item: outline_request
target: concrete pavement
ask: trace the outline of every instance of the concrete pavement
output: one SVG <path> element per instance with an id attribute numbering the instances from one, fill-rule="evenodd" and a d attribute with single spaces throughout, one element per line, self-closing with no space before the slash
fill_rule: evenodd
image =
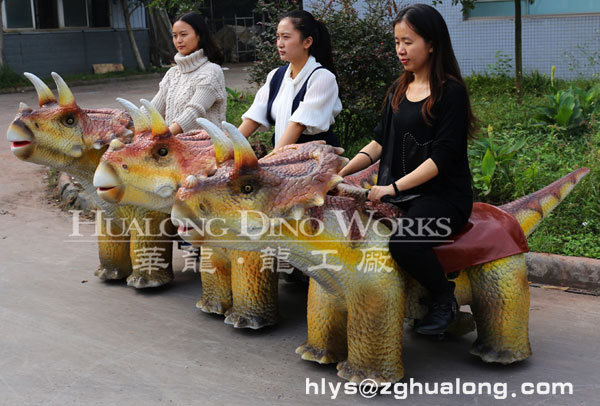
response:
<path id="1" fill-rule="evenodd" d="M 223 317 L 205 314 L 194 307 L 202 291 L 198 273 L 182 272 L 183 262 L 176 250 L 175 281 L 165 288 L 138 291 L 119 282 L 102 283 L 92 275 L 98 263 L 96 244 L 69 237 L 72 232 L 71 218 L 44 200 L 44 168 L 15 159 L 7 142 L 0 150 L 0 260 L 0 405 L 56 405 L 75 404 L 98 405 L 168 405 L 363 404 L 367 401 L 359 395 L 315 395 L 315 385 L 310 385 L 311 395 L 306 394 L 306 379 L 320 387 L 321 379 L 337 385 L 336 366 L 315 364 L 301 360 L 293 350 L 306 339 L 306 295 L 304 285 L 280 284 L 280 325 L 257 331 L 237 330 L 223 323 Z M 437 343 L 406 331 L 404 343 L 405 382 L 440 384 L 447 381 L 469 392 L 471 383 L 490 383 L 497 390 L 491 394 L 409 395 L 407 400 L 399 400 L 388 394 L 371 399 L 372 404 L 451 405 L 475 404 L 480 405 L 592 405 L 600 395 L 600 298 L 549 289 L 531 288 L 530 335 L 534 355 L 529 360 L 509 366 L 488 365 L 467 353 L 475 333 Z M 119 107 L 114 98 L 118 96 L 137 102 L 141 97 L 152 98 L 159 82 L 155 78 L 77 87 L 72 89 L 81 107 Z M 20 101 L 37 106 L 35 93 L 0 95 L 0 125 L 6 129 Z M 547 383 L 572 383 L 573 395 L 550 394 L 524 395 L 528 382 L 545 392 Z M 234 88 L 244 74 L 236 71 L 235 81 L 226 71 L 227 85 Z M 83 225 L 83 234 L 92 235 L 93 226 Z"/>

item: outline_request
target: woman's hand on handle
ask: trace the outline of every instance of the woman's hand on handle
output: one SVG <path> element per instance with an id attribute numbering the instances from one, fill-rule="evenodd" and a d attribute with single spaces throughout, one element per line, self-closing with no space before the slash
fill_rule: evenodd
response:
<path id="1" fill-rule="evenodd" d="M 370 190 L 368 197 L 369 200 L 376 203 L 380 203 L 382 198 L 387 195 L 391 196 L 395 196 L 395 190 L 391 184 L 386 186 L 373 186 Z"/>

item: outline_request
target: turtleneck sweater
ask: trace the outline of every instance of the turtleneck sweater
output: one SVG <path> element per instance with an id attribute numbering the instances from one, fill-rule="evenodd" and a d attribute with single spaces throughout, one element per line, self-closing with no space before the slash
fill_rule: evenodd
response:
<path id="1" fill-rule="evenodd" d="M 184 132 L 199 128 L 195 120 L 199 117 L 205 118 L 220 127 L 225 118 L 227 100 L 227 96 L 222 68 L 218 65 L 209 61 L 202 49 L 185 56 L 178 53 L 175 57 L 176 66 L 169 69 L 159 84 L 159 90 L 151 102 L 165 118 L 166 122 L 170 125 L 174 122 L 178 123 Z"/>

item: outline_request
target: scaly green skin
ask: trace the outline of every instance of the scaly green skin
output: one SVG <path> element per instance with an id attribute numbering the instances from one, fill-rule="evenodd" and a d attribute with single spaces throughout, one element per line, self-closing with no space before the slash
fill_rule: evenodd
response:
<path id="1" fill-rule="evenodd" d="M 47 166 L 73 175 L 103 210 L 103 218 L 108 219 L 111 230 L 106 229 L 107 223 L 100 220 L 101 234 L 98 238 L 100 266 L 94 273 L 102 280 L 127 278 L 128 285 L 140 288 L 160 286 L 172 280 L 172 242 L 162 237 L 141 236 L 135 228 L 129 228 L 134 220 L 143 226 L 145 217 L 151 219 L 148 231 L 154 235 L 160 235 L 160 221 L 167 222 L 166 231 L 173 236 L 175 231 L 165 214 L 129 205 L 120 206 L 109 204 L 98 197 L 92 184 L 94 173 L 102 155 L 111 140 L 119 138 L 125 142 L 131 139 L 130 116 L 120 110 L 86 110 L 78 107 L 70 91 L 59 76 L 54 75 L 60 93 L 58 103 L 50 90 L 36 77 L 30 77 L 36 87 L 40 101 L 40 109 L 35 110 L 23 105 L 8 129 L 7 134 L 13 154 L 24 161 Z M 159 261 L 168 264 L 166 269 L 155 270 L 133 269 L 143 261 L 140 254 L 144 248 L 156 248 L 162 251 Z M 125 236 L 111 237 L 107 231 L 115 235 L 125 234 Z"/>
<path id="2" fill-rule="evenodd" d="M 227 232 L 223 237 L 212 237 L 211 243 L 225 247 L 256 250 L 268 245 L 269 235 L 262 234 L 257 241 L 248 237 L 262 227 L 262 217 L 249 215 L 243 222 L 239 211 L 256 211 L 269 214 L 270 218 L 283 218 L 293 229 L 300 224 L 314 224 L 313 229 L 296 235 L 286 226 L 278 244 L 292 250 L 290 263 L 311 277 L 307 313 L 308 341 L 296 350 L 305 359 L 323 363 L 337 362 L 340 377 L 359 382 L 367 377 L 381 383 L 398 381 L 404 374 L 401 357 L 403 320 L 422 316 L 423 309 L 416 301 L 422 292 L 411 278 L 399 269 L 388 254 L 379 262 L 391 267 L 390 272 L 360 272 L 361 249 L 376 249 L 387 252 L 387 241 L 378 236 L 373 225 L 367 228 L 361 238 L 345 235 L 339 220 L 340 213 L 348 219 L 356 209 L 365 225 L 368 215 L 357 200 L 341 196 L 326 196 L 327 191 L 343 180 L 335 174 L 345 165 L 338 149 L 313 143 L 291 147 L 257 161 L 242 135 L 234 135 L 235 160 L 221 163 L 215 174 L 189 183 L 179 190 L 172 214 L 175 223 L 179 224 L 204 218 L 219 218 Z M 529 293 L 524 253 L 464 269 L 456 280 L 458 304 L 470 304 L 477 324 L 478 336 L 471 351 L 487 362 L 511 363 L 528 358 L 532 354 L 528 337 Z M 563 184 L 552 189 L 561 191 L 558 198 L 562 199 L 587 170 L 581 170 L 556 182 Z M 328 256 L 327 263 L 342 269 L 310 269 L 322 263 L 322 257 L 313 252 L 334 249 L 336 253 Z M 192 242 L 206 239 L 191 229 L 179 226 L 180 235 Z M 531 198 L 541 202 L 548 197 L 545 193 L 537 193 Z M 315 218 L 324 224 L 320 232 Z"/>
<path id="3" fill-rule="evenodd" d="M 216 169 L 214 148 L 207 132 L 193 132 L 172 136 L 156 111 L 151 118 L 159 121 L 150 129 L 136 129 L 133 142 L 126 144 L 112 144 L 104 155 L 96 173 L 97 186 L 101 185 L 107 192 L 98 191 L 98 195 L 114 203 L 134 205 L 170 214 L 177 189 L 183 184 L 189 175 L 210 176 Z M 202 311 L 226 315 L 225 322 L 239 328 L 259 328 L 277 323 L 278 316 L 277 295 L 278 280 L 276 272 L 262 271 L 262 261 L 260 253 L 224 249 L 206 244 L 213 252 L 208 264 L 202 264 L 201 269 L 215 269 L 213 273 L 201 272 L 202 284 L 202 296 L 197 305 Z M 135 109 L 130 104 L 124 103 L 130 109 Z"/>

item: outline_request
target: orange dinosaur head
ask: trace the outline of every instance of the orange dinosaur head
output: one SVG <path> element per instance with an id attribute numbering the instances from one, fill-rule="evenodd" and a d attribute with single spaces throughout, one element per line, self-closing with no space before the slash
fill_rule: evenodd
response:
<path id="1" fill-rule="evenodd" d="M 130 114 L 134 123 L 135 133 L 133 142 L 126 144 L 116 140 L 112 142 L 103 156 L 94 176 L 94 184 L 100 197 L 112 203 L 131 204 L 162 211 L 170 212 L 177 190 L 188 175 L 208 176 L 216 170 L 214 151 L 210 138 L 205 131 L 196 131 L 176 136 L 172 136 L 164 119 L 151 103 L 144 99 L 140 100 L 151 118 L 129 101 L 122 99 L 117 99 Z"/>
<path id="2" fill-rule="evenodd" d="M 178 191 L 172 213 L 172 217 L 176 224 L 182 225 L 180 232 L 184 238 L 195 241 L 205 238 L 187 227 L 191 221 L 197 225 L 211 219 L 219 219 L 221 225 L 235 234 L 240 232 L 240 214 L 245 213 L 246 228 L 261 227 L 265 217 L 300 220 L 306 208 L 323 205 L 326 193 L 343 180 L 337 174 L 347 160 L 340 156 L 342 149 L 330 146 L 321 141 L 287 146 L 258 160 L 246 138 L 231 124 L 223 123 L 223 128 L 229 133 L 229 138 L 215 126 L 211 126 L 203 119 L 197 119 L 198 123 L 208 131 L 214 143 L 218 167 L 215 173 L 209 177 L 189 176 Z M 232 154 L 234 159 L 229 158 Z"/>
<path id="3" fill-rule="evenodd" d="M 87 159 L 89 151 L 97 151 L 102 149 L 115 137 L 126 137 L 132 133 L 127 127 L 130 121 L 128 116 L 123 112 L 116 110 L 86 110 L 79 108 L 71 91 L 62 78 L 57 73 L 51 73 L 58 90 L 58 101 L 46 84 L 33 74 L 25 73 L 26 77 L 33 83 L 38 94 L 40 108 L 35 110 L 21 102 L 17 115 L 7 130 L 7 137 L 11 144 L 11 150 L 16 157 L 23 160 L 60 169 L 67 169 L 77 165 L 78 160 Z"/>

